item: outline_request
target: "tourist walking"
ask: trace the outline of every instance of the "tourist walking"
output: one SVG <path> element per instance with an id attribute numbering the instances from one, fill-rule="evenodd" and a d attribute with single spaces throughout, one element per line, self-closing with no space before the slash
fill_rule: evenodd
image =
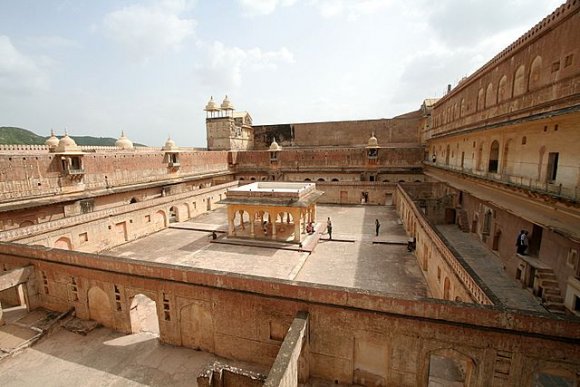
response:
<path id="1" fill-rule="evenodd" d="M 378 237 L 379 235 L 380 226 L 381 226 L 379 221 L 377 218 L 375 221 L 376 236 Z"/>
<path id="2" fill-rule="evenodd" d="M 327 230 L 329 237 L 330 240 L 332 240 L 332 223 L 330 217 L 328 217 L 327 222 Z"/>

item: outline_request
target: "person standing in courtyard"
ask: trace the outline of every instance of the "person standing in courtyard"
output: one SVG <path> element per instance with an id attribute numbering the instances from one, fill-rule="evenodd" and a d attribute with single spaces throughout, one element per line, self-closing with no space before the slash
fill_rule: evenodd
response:
<path id="1" fill-rule="evenodd" d="M 379 234 L 380 226 L 381 226 L 379 221 L 377 218 L 375 221 L 375 225 L 376 235 L 378 238 Z"/>
<path id="2" fill-rule="evenodd" d="M 525 255 L 528 245 L 528 239 L 527 234 L 529 233 L 525 230 L 521 230 L 520 233 L 517 238 L 516 243 L 517 250 L 517 254 Z"/>
<path id="3" fill-rule="evenodd" d="M 330 217 L 328 217 L 327 222 L 327 230 L 329 237 L 330 240 L 332 240 L 332 223 Z"/>

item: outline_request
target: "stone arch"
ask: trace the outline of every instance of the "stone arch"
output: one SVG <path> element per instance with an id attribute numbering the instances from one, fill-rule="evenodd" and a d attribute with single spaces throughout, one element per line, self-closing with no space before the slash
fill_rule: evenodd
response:
<path id="1" fill-rule="evenodd" d="M 316 180 L 319 182 L 325 182 L 325 179 L 324 178 L 320 178 Z"/>
<path id="2" fill-rule="evenodd" d="M 183 306 L 179 311 L 180 315 L 181 340 L 182 346 L 209 352 L 214 352 L 214 346 L 213 323 L 211 304 L 206 301 L 196 301 L 195 303 Z"/>
<path id="3" fill-rule="evenodd" d="M 305 178 L 304 181 L 309 182 L 311 182 L 311 179 L 309 178 Z"/>
<path id="4" fill-rule="evenodd" d="M 66 250 L 72 250 L 72 244 L 70 238 L 66 237 L 61 237 L 55 241 L 54 244 L 54 248 L 56 248 Z"/>
<path id="5" fill-rule="evenodd" d="M 252 176 L 250 179 L 251 181 L 255 181 L 256 179 L 256 178 Z"/>
<path id="6" fill-rule="evenodd" d="M 261 181 L 266 181 L 267 179 L 267 177 L 266 176 L 262 176 L 261 179 Z"/>
<path id="7" fill-rule="evenodd" d="M 113 312 L 109 298 L 105 291 L 95 285 L 94 287 L 90 288 L 87 295 L 89 314 L 90 319 L 100 323 L 105 326 L 110 328 L 114 328 L 114 323 Z"/>
<path id="8" fill-rule="evenodd" d="M 129 204 L 134 204 L 138 202 L 137 198 L 136 197 L 132 197 L 129 202 Z"/>
<path id="9" fill-rule="evenodd" d="M 507 84 L 507 76 L 504 74 L 500 79 L 498 83 L 497 98 L 497 102 L 499 103 L 509 98 Z"/>
<path id="10" fill-rule="evenodd" d="M 167 227 L 167 218 L 165 212 L 162 210 L 158 210 L 154 215 L 154 228 L 155 230 L 159 230 L 164 228 Z"/>
<path id="11" fill-rule="evenodd" d="M 333 182 L 337 182 L 340 180 L 337 178 L 332 178 L 331 182 L 332 181 Z"/>
<path id="12" fill-rule="evenodd" d="M 482 141 L 479 145 L 478 151 L 477 151 L 476 170 L 480 171 L 483 169 L 481 168 L 483 161 L 483 152 L 484 142 Z"/>
<path id="13" fill-rule="evenodd" d="M 476 362 L 469 356 L 451 348 L 444 348 L 431 351 L 427 355 L 425 359 L 426 366 L 425 368 L 427 375 L 425 385 L 434 385 L 471 386 L 476 378 Z"/>
<path id="14" fill-rule="evenodd" d="M 238 180 L 240 181 L 244 181 L 246 179 L 244 177 L 240 177 Z"/>
<path id="15" fill-rule="evenodd" d="M 540 86 L 541 82 L 542 60 L 542 56 L 536 56 L 532 62 L 530 67 L 530 71 L 528 81 L 528 90 L 532 90 L 537 88 Z"/>
<path id="16" fill-rule="evenodd" d="M 508 139 L 504 145 L 502 161 L 502 165 L 501 172 L 508 175 L 513 175 L 514 171 L 513 149 L 512 149 L 514 142 L 512 139 Z"/>
<path id="17" fill-rule="evenodd" d="M 496 173 L 498 172 L 499 162 L 499 143 L 496 139 L 491 143 L 490 150 L 488 166 L 488 172 L 492 173 Z"/>
<path id="18" fill-rule="evenodd" d="M 484 109 L 485 107 L 485 98 L 484 89 L 482 88 L 480 88 L 478 92 L 477 102 L 476 107 L 476 111 L 479 111 Z"/>
<path id="19" fill-rule="evenodd" d="M 172 223 L 177 222 L 177 218 L 178 210 L 177 206 L 171 206 L 169 209 L 169 223 Z"/>
<path id="20" fill-rule="evenodd" d="M 524 65 L 520 65 L 516 70 L 514 74 L 513 93 L 512 93 L 514 97 L 524 94 L 526 90 L 525 79 L 525 67 Z"/>
<path id="21" fill-rule="evenodd" d="M 156 301 L 143 294 L 138 294 L 131 298 L 130 311 L 131 332 L 134 333 L 143 333 L 141 332 L 150 333 L 159 336 L 160 331 L 159 328 L 159 321 L 157 312 Z"/>
<path id="22" fill-rule="evenodd" d="M 31 226 L 35 224 L 33 221 L 29 220 L 25 220 L 23 221 L 19 224 L 19 228 L 21 228 Z"/>
<path id="23" fill-rule="evenodd" d="M 486 108 L 491 106 L 495 104 L 494 97 L 493 87 L 493 83 L 489 83 L 486 90 L 485 99 L 485 106 Z"/>

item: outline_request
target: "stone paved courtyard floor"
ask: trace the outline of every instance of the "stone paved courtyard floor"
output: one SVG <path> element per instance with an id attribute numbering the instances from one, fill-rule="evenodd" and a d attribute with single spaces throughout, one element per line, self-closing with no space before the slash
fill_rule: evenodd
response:
<path id="1" fill-rule="evenodd" d="M 393 207 L 381 206 L 328 206 L 317 206 L 318 216 L 317 221 L 325 225 L 327 218 L 331 217 L 333 224 L 333 241 L 329 240 L 328 235 L 323 232 L 320 240 L 312 253 L 246 245 L 234 245 L 219 243 L 211 243 L 211 230 L 226 230 L 225 208 L 221 208 L 179 224 L 188 228 L 169 228 L 146 237 L 103 252 L 103 254 L 142 260 L 168 263 L 213 270 L 323 284 L 380 291 L 405 297 L 428 296 L 426 282 L 413 254 L 408 253 L 406 247 L 407 236 Z M 379 237 L 375 237 L 375 219 L 379 219 L 381 226 Z"/>

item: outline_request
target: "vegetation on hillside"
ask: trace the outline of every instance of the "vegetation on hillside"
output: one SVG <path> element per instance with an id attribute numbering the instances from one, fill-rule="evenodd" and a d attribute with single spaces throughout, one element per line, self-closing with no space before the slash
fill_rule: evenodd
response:
<path id="1" fill-rule="evenodd" d="M 48 137 L 40 136 L 29 130 L 15 127 L 0 127 L 0 144 L 19 145 L 43 145 Z M 89 146 L 114 146 L 117 139 L 108 137 L 78 136 L 71 136 L 78 145 Z M 135 146 L 146 146 L 138 143 L 134 143 Z"/>

